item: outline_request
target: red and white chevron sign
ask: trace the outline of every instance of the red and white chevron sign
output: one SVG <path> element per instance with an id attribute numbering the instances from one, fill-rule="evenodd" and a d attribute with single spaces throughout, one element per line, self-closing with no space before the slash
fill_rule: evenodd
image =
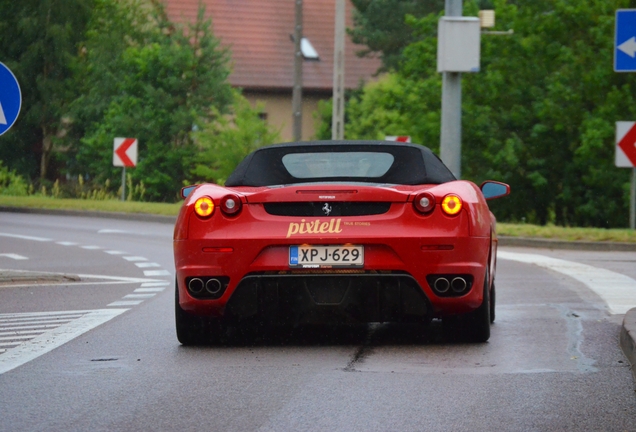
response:
<path id="1" fill-rule="evenodd" d="M 390 141 L 403 142 L 407 143 L 411 143 L 411 137 L 409 136 L 387 136 L 386 135 L 385 140 Z"/>
<path id="2" fill-rule="evenodd" d="M 114 138 L 113 166 L 131 167 L 135 167 L 137 163 L 138 145 L 138 140 L 134 138 Z"/>

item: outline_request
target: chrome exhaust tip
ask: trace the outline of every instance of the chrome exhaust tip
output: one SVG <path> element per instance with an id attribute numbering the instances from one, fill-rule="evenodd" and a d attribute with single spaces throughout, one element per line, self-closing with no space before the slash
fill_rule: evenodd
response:
<path id="1" fill-rule="evenodd" d="M 193 293 L 197 294 L 201 292 L 204 288 L 205 285 L 202 279 L 198 278 L 192 278 L 188 283 L 188 289 Z"/>
<path id="2" fill-rule="evenodd" d="M 213 278 L 207 281 L 205 285 L 206 291 L 211 294 L 215 294 L 219 293 L 222 287 L 222 286 L 221 282 L 217 279 Z"/>
<path id="3" fill-rule="evenodd" d="M 436 279 L 434 283 L 434 287 L 437 292 L 441 293 L 445 293 L 449 290 L 450 286 L 450 284 L 449 280 L 443 277 L 439 277 L 441 278 Z"/>
<path id="4" fill-rule="evenodd" d="M 451 285 L 453 291 L 457 293 L 461 293 L 462 292 L 466 289 L 467 285 L 467 284 L 466 280 L 462 277 L 457 277 L 452 280 Z"/>

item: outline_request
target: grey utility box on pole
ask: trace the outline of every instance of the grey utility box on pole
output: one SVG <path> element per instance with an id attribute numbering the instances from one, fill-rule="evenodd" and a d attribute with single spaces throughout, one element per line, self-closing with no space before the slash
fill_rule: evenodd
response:
<path id="1" fill-rule="evenodd" d="M 480 39 L 481 31 L 479 18 L 475 17 L 451 17 L 445 16 L 440 18 L 438 30 L 437 72 L 478 72 L 480 68 Z"/>
<path id="2" fill-rule="evenodd" d="M 480 65 L 480 20 L 475 17 L 462 17 L 462 0 L 446 0 L 446 16 L 440 18 L 438 29 L 438 37 L 437 70 L 443 74 L 442 87 L 440 150 L 440 157 L 456 178 L 461 179 L 461 138 L 462 134 L 461 125 L 461 72 L 478 72 Z"/>

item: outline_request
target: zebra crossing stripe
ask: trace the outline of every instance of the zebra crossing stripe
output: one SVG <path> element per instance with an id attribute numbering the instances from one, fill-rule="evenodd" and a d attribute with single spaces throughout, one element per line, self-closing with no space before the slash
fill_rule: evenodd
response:
<path id="1" fill-rule="evenodd" d="M 0 348 L 0 374 L 10 371 L 28 362 L 37 358 L 70 341 L 130 309 L 99 309 L 101 310 L 83 311 L 72 311 L 52 313 L 59 315 L 71 315 L 84 312 L 79 318 L 74 319 L 14 347 L 6 349 L 3 353 Z M 41 316 L 47 313 L 41 313 L 39 314 L 30 314 L 33 316 Z M 6 318 L 10 314 L 2 314 L 0 318 Z M 22 314 L 12 314 L 15 316 Z"/>

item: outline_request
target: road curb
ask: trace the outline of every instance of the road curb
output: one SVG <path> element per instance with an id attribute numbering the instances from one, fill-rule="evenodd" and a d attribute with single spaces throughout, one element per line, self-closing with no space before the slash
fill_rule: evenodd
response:
<path id="1" fill-rule="evenodd" d="M 0 212 L 35 214 L 74 216 L 105 218 L 138 221 L 157 222 L 175 224 L 177 217 L 173 216 L 139 213 L 108 212 L 84 210 L 47 209 L 11 207 L 7 206 L 0 206 Z"/>
<path id="2" fill-rule="evenodd" d="M 623 320 L 623 324 L 620 335 L 620 344 L 623 351 L 629 362 L 632 373 L 636 380 L 636 308 L 632 308 L 626 313 Z"/>
<path id="3" fill-rule="evenodd" d="M 538 238 L 513 237 L 505 236 L 498 236 L 500 246 L 527 247 L 554 249 L 597 251 L 636 251 L 636 243 L 614 242 L 600 242 L 578 241 L 572 241 Z"/>

